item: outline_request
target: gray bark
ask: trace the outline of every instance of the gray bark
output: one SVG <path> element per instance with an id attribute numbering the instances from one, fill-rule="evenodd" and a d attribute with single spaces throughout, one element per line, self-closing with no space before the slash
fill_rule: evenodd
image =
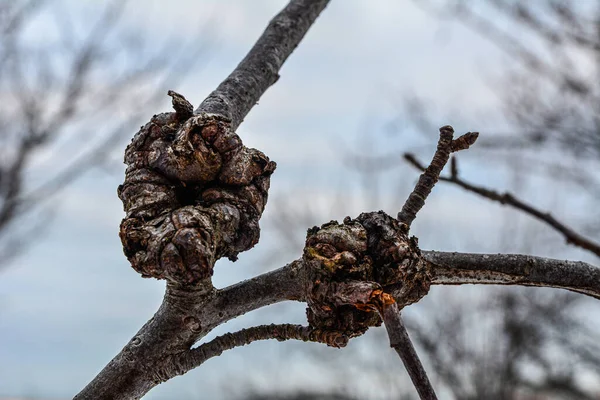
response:
<path id="1" fill-rule="evenodd" d="M 328 4 L 330 0 L 293 0 L 288 6 L 272 19 L 265 31 L 247 55 L 231 74 L 197 107 L 196 113 L 206 112 L 222 115 L 231 119 L 234 130 L 239 126 L 245 117 L 267 89 L 278 80 L 280 68 L 302 39 L 321 12 Z"/>
<path id="2" fill-rule="evenodd" d="M 552 259 L 525 255 L 507 254 L 478 254 L 426 251 L 422 253 L 426 260 L 432 263 L 432 284 L 456 285 L 461 284 L 493 284 L 549 287 L 566 289 L 600 299 L 600 268 L 584 262 Z"/>

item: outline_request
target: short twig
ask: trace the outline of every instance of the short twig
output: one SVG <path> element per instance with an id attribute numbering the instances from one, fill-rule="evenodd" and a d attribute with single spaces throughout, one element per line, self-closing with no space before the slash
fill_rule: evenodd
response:
<path id="1" fill-rule="evenodd" d="M 421 400 L 437 400 L 436 395 L 411 341 L 401 316 L 400 310 L 396 302 L 386 308 L 383 314 L 385 325 L 390 341 L 390 346 L 398 353 L 418 393 Z"/>
<path id="2" fill-rule="evenodd" d="M 426 200 L 432 189 L 437 182 L 441 172 L 448 161 L 451 152 L 467 149 L 475 142 L 478 136 L 478 132 L 469 132 L 453 140 L 454 129 L 450 126 L 444 126 L 440 128 L 440 136 L 435 154 L 428 168 L 423 168 L 424 172 L 420 177 L 414 189 L 409 196 L 398 215 L 398 220 L 403 223 L 409 228 L 416 217 L 416 215 L 424 205 Z"/>
<path id="3" fill-rule="evenodd" d="M 448 177 L 440 177 L 439 180 L 455 184 L 470 192 L 475 193 L 490 200 L 498 202 L 504 205 L 508 205 L 524 212 L 547 224 L 563 235 L 568 243 L 579 247 L 589 251 L 600 257 L 600 245 L 576 232 L 553 217 L 550 213 L 541 211 L 531 205 L 524 202 L 508 192 L 502 194 L 496 191 L 472 184 L 459 177 L 458 169 L 456 160 L 453 158 L 451 166 L 451 175 Z M 420 170 L 426 170 L 423 164 L 419 162 L 413 154 L 408 153 L 403 156 L 411 165 Z"/>

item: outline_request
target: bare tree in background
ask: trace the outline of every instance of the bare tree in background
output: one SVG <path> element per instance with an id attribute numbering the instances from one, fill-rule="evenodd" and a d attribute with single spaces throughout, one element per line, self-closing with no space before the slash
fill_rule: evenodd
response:
<path id="1" fill-rule="evenodd" d="M 496 151 L 506 150 L 520 152 L 531 157 L 529 151 L 533 151 L 540 157 L 532 159 L 530 171 L 543 172 L 556 179 L 561 179 L 577 184 L 581 191 L 596 198 L 600 193 L 600 181 L 594 171 L 600 161 L 600 9 L 596 2 L 574 2 L 554 0 L 535 2 L 522 2 L 510 0 L 488 0 L 476 2 L 427 0 L 414 3 L 443 19 L 451 19 L 469 28 L 503 51 L 507 58 L 508 72 L 499 84 L 492 83 L 501 99 L 508 126 L 500 128 L 480 144 Z M 597 234 L 597 223 L 585 227 L 588 232 Z M 431 121 L 420 107 L 422 120 Z"/>
<path id="2" fill-rule="evenodd" d="M 88 18 L 81 18 L 59 0 L 53 1 L 24 0 L 0 2 L 0 160 L 0 268 L 4 266 L 39 234 L 52 216 L 52 207 L 42 207 L 68 184 L 92 167 L 110 167 L 115 160 L 110 151 L 123 142 L 123 134 L 132 130 L 148 108 L 157 104 L 166 91 L 165 84 L 172 86 L 186 74 L 187 68 L 195 62 L 203 48 L 197 45 L 193 47 L 168 38 L 162 43 L 151 43 L 121 22 L 127 2 L 114 1 L 105 6 L 102 14 L 90 25 Z"/>

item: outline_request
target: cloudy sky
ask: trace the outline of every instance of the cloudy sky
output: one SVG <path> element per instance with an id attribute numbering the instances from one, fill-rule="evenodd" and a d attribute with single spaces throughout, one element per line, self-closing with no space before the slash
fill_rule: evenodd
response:
<path id="1" fill-rule="evenodd" d="M 320 223 L 376 208 L 397 213 L 417 174 L 405 165 L 365 177 L 348 165 L 348 155 L 362 152 L 387 155 L 410 150 L 429 158 L 435 146 L 436 132 L 418 133 L 403 115 L 402 101 L 414 95 L 424 99 L 434 127 L 452 123 L 457 132 L 490 130 L 503 126 L 494 84 L 507 60 L 495 47 L 459 25 L 436 19 L 409 1 L 385 0 L 333 0 L 283 68 L 279 82 L 268 91 L 237 131 L 247 145 L 260 149 L 278 163 L 264 220 L 262 243 L 235 263 L 219 261 L 214 278 L 216 286 L 225 286 L 298 257 L 307 223 Z M 0 396 L 28 396 L 47 399 L 71 398 L 115 355 L 144 322 L 148 320 L 161 302 L 164 283 L 140 278 L 126 262 L 117 233 L 123 211 L 115 190 L 123 177 L 122 165 L 106 170 L 93 170 L 67 189 L 52 204 L 57 207 L 53 223 L 34 245 L 0 274 Z M 161 43 L 166 35 L 207 47 L 201 58 L 173 88 L 197 105 L 234 68 L 285 1 L 136 0 L 130 2 L 122 23 L 141 32 L 148 43 Z M 266 342 L 233 351 L 153 390 L 147 399 L 221 399 L 240 394 L 240 388 L 293 387 L 309 384 L 316 388 L 328 385 L 327 365 L 315 360 L 311 345 L 294 345 Z M 522 251 L 517 240 L 499 243 L 506 213 L 501 208 L 448 187 L 439 186 L 413 227 L 423 248 L 464 251 Z M 463 173 L 473 181 L 502 188 L 511 185 L 513 174 L 488 161 L 473 149 L 463 155 Z M 263 322 L 304 322 L 302 305 L 277 305 L 231 322 L 208 336 Z M 63 2 L 83 26 L 96 20 L 103 1 Z M 529 199 L 546 207 L 564 209 L 563 198 L 535 189 L 542 182 L 533 180 Z M 287 242 L 276 226 L 284 215 L 293 221 Z M 562 246 L 560 238 L 534 224 L 532 231 Z M 145 117 L 170 109 L 167 96 L 158 108 L 145 110 Z M 563 257 L 583 258 L 575 250 L 559 251 Z M 368 382 L 354 381 L 365 393 L 374 390 Z M 326 351 L 327 357 L 343 359 L 342 351 Z M 41 21 L 35 35 L 44 35 L 45 22 Z M 564 217 L 577 217 L 576 210 L 562 212 Z M 552 254 L 553 249 L 540 248 L 536 254 Z M 44 171 L 34 169 L 31 174 L 41 177 Z M 363 196 L 365 187 L 373 189 L 370 196 Z M 468 210 L 468 219 L 456 210 Z M 64 154 L 52 153 L 49 157 L 62 158 Z M 52 14 L 51 1 L 44 11 Z"/>

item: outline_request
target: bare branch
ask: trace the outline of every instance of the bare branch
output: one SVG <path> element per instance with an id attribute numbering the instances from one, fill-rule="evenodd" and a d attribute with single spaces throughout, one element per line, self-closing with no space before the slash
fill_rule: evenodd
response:
<path id="1" fill-rule="evenodd" d="M 252 327 L 232 333 L 227 333 L 182 354 L 170 362 L 168 367 L 161 370 L 160 375 L 155 377 L 158 381 L 165 381 L 178 375 L 182 375 L 191 370 L 201 365 L 205 362 L 214 357 L 220 356 L 224 351 L 243 346 L 259 340 L 264 340 L 275 339 L 279 341 L 294 340 L 298 340 L 306 342 L 328 343 L 323 331 L 319 331 L 307 326 L 288 324 L 271 324 Z"/>
<path id="2" fill-rule="evenodd" d="M 169 286 L 163 304 L 154 317 L 145 325 L 113 360 L 76 398 L 80 399 L 93 398 L 138 398 L 156 385 L 140 372 L 139 367 L 126 361 L 134 358 L 144 365 L 152 365 L 167 356 L 166 350 L 190 345 L 204 336 L 215 327 L 238 316 L 267 305 L 287 300 L 303 300 L 304 266 L 300 260 L 286 266 L 213 293 L 194 293 L 191 288 L 179 289 Z M 570 290 L 600 299 L 600 268 L 581 262 L 566 261 L 519 255 L 469 254 L 432 252 L 424 251 L 423 255 L 431 264 L 432 284 L 497 284 L 556 287 Z"/>
<path id="3" fill-rule="evenodd" d="M 170 279 L 162 306 L 156 314 L 76 398 L 128 399 L 139 398 L 161 381 L 157 377 L 169 375 L 160 368 L 169 368 L 168 363 L 217 326 L 229 319 L 275 302 L 303 298 L 303 281 L 296 273 L 301 261 L 282 269 L 220 291 L 214 289 L 210 280 L 215 260 L 224 256 L 235 259 L 238 252 L 251 248 L 258 240 L 258 220 L 263 211 L 269 186 L 268 178 L 276 166 L 259 150 L 245 148 L 234 131 L 267 88 L 276 81 L 279 69 L 328 2 L 324 0 L 292 0 L 282 12 L 274 18 L 251 51 L 232 73 L 195 111 L 200 115 L 185 121 L 175 121 L 182 130 L 172 140 L 179 152 L 163 153 L 176 158 L 161 160 L 161 170 L 173 180 L 177 178 L 190 196 L 197 195 L 191 182 L 213 181 L 216 177 L 224 187 L 214 187 L 204 191 L 202 205 L 187 207 L 180 205 L 172 184 L 162 187 L 163 177 L 159 174 L 154 181 L 147 174 L 157 174 L 156 168 L 144 169 L 141 163 L 127 173 L 126 183 L 119 192 L 129 214 L 123 221 L 121 235 L 132 262 L 143 274 Z M 152 257 L 138 264 L 133 255 L 145 251 L 153 251 L 153 247 L 134 247 L 138 238 L 135 226 L 149 212 L 157 218 L 170 213 L 165 230 L 180 232 L 169 241 L 178 243 L 178 247 L 170 243 L 160 264 L 173 267 L 185 258 L 187 268 L 167 268 L 161 273 Z M 213 171 L 215 165 L 207 163 L 179 169 L 182 160 L 177 158 L 193 157 L 194 145 L 187 141 L 191 137 L 186 130 L 197 126 L 204 128 L 194 140 L 210 142 L 219 153 L 234 154 L 221 165 L 221 158 L 215 159 L 219 168 Z M 150 193 L 143 188 L 149 208 L 134 208 L 137 201 L 131 202 L 141 181 L 134 176 L 137 172 L 150 180 L 157 193 Z M 166 114 L 156 115 L 146 128 L 160 123 L 169 132 L 171 118 L 183 117 L 188 111 L 176 101 L 176 115 Z M 134 140 L 125 154 L 133 157 L 146 143 Z M 186 213 L 180 221 L 168 207 L 178 207 L 177 212 L 196 214 L 190 221 Z M 171 142 L 160 137 L 152 137 L 163 146 L 171 146 Z M 154 204 L 152 197 L 162 195 L 161 189 L 168 195 Z M 197 164 L 204 160 L 203 156 L 194 159 Z M 190 172 L 202 175 L 190 177 Z M 154 233 L 152 239 L 160 240 Z"/>
<path id="4" fill-rule="evenodd" d="M 402 319 L 400 310 L 396 302 L 386 308 L 383 313 L 383 318 L 390 341 L 390 345 L 399 355 L 419 395 L 421 400 L 436 400 L 437 397 L 433 388 L 414 348 Z"/>
<path id="5" fill-rule="evenodd" d="M 260 308 L 286 300 L 303 301 L 305 296 L 303 274 L 304 265 L 301 260 L 296 260 L 285 266 L 244 281 L 235 284 L 217 291 L 216 296 L 200 308 L 196 315 L 199 319 L 205 321 L 204 329 L 208 331 L 221 324 L 239 316 Z"/>
<path id="6" fill-rule="evenodd" d="M 440 128 L 440 135 L 436 151 L 430 165 L 424 171 L 420 177 L 414 189 L 410 194 L 403 206 L 397 217 L 399 221 L 405 224 L 410 228 L 410 226 L 416 217 L 416 215 L 425 204 L 426 199 L 437 182 L 440 174 L 450 156 L 454 130 L 451 126 L 445 126 Z"/>
<path id="7" fill-rule="evenodd" d="M 457 163 L 453 157 L 451 175 L 448 177 L 440 177 L 439 180 L 457 185 L 468 191 L 489 199 L 522 211 L 547 224 L 564 236 L 568 244 L 571 244 L 589 251 L 600 257 L 600 244 L 586 238 L 553 217 L 550 213 L 541 211 L 531 205 L 524 202 L 508 192 L 502 194 L 496 191 L 472 184 L 459 177 Z M 420 170 L 424 170 L 424 166 L 418 161 L 414 155 L 408 153 L 403 156 L 411 165 Z"/>
<path id="8" fill-rule="evenodd" d="M 482 284 L 515 285 L 561 288 L 600 299 L 600 268 L 584 262 L 560 260 L 525 255 L 507 254 L 480 254 L 448 252 L 422 251 L 424 258 L 431 263 L 432 284 L 454 285 L 465 284 Z"/>
<path id="9" fill-rule="evenodd" d="M 259 39 L 247 55 L 235 69 L 200 105 L 195 112 L 199 113 L 203 112 L 219 114 L 231 119 L 233 131 L 237 128 L 251 109 L 255 105 L 266 90 L 278 80 L 280 68 L 302 39 L 310 27 L 330 0 L 292 0 L 280 13 L 273 18 Z"/>
<path id="10" fill-rule="evenodd" d="M 417 214 L 424 205 L 427 198 L 439 178 L 441 172 L 448 161 L 451 152 L 467 149 L 475 142 L 478 136 L 478 132 L 469 132 L 461 136 L 457 139 L 453 140 L 454 129 L 450 126 L 444 126 L 440 128 L 440 136 L 435 154 L 429 166 L 424 171 L 420 177 L 413 191 L 409 196 L 398 215 L 398 220 L 410 227 Z"/>

